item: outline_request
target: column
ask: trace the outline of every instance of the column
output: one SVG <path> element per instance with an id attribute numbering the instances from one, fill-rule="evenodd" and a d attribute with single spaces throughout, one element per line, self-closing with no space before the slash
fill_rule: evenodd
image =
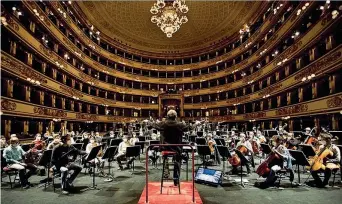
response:
<path id="1" fill-rule="evenodd" d="M 31 87 L 29 86 L 25 86 L 25 101 L 30 102 L 31 91 Z"/>
<path id="2" fill-rule="evenodd" d="M 43 122 L 39 121 L 38 124 L 38 133 L 42 134 L 43 132 Z"/>
<path id="3" fill-rule="evenodd" d="M 61 98 L 61 101 L 62 109 L 65 109 L 65 98 Z"/>
<path id="4" fill-rule="evenodd" d="M 11 41 L 10 44 L 10 54 L 14 56 L 16 55 L 17 46 L 15 45 L 17 45 L 15 41 Z"/>
<path id="5" fill-rule="evenodd" d="M 330 76 L 329 77 L 329 90 L 330 94 L 332 94 L 336 92 L 336 75 L 332 75 Z"/>
<path id="6" fill-rule="evenodd" d="M 28 133 L 29 129 L 29 121 L 23 121 L 23 131 L 26 135 Z"/>
<path id="7" fill-rule="evenodd" d="M 312 99 L 318 98 L 317 97 L 317 82 L 312 82 L 311 87 L 312 85 Z"/>
<path id="8" fill-rule="evenodd" d="M 13 121 L 9 120 L 5 120 L 5 124 L 4 131 L 5 129 L 4 133 L 6 138 L 9 138 L 10 137 L 11 129 L 11 122 Z"/>
<path id="9" fill-rule="evenodd" d="M 45 92 L 43 91 L 39 91 L 39 97 L 40 105 L 44 105 L 45 99 L 45 98 L 44 95 L 45 97 Z"/>
<path id="10" fill-rule="evenodd" d="M 303 102 L 303 88 L 298 88 L 298 94 L 299 102 Z"/>
<path id="11" fill-rule="evenodd" d="M 13 80 L 9 79 L 7 79 L 5 84 L 6 94 L 7 97 L 13 97 Z"/>
<path id="12" fill-rule="evenodd" d="M 51 97 L 52 107 L 55 108 L 56 106 L 56 96 L 52 94 L 49 96 Z"/>

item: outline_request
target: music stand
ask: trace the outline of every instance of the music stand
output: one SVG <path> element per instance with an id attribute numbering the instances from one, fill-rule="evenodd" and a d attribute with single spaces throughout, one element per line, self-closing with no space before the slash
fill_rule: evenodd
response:
<path id="1" fill-rule="evenodd" d="M 216 138 L 214 139 L 216 143 L 216 145 L 219 145 L 226 146 L 225 142 L 223 138 Z"/>
<path id="2" fill-rule="evenodd" d="M 85 159 L 85 163 L 89 162 L 93 160 L 93 177 L 92 186 L 88 188 L 92 190 L 98 189 L 97 188 L 95 182 L 95 172 L 96 162 L 95 160 L 99 152 L 102 147 L 100 144 L 99 146 L 93 147 L 88 155 Z"/>
<path id="3" fill-rule="evenodd" d="M 227 159 L 232 157 L 227 146 L 224 146 L 218 145 L 216 146 L 219 153 L 222 156 L 223 160 L 223 169 L 222 171 L 224 175 L 225 173 L 225 163 L 229 161 Z"/>
<path id="4" fill-rule="evenodd" d="M 105 180 L 105 181 L 109 182 L 113 181 L 114 177 L 115 176 L 111 175 L 110 169 L 111 171 L 111 162 L 114 158 L 114 156 L 116 152 L 118 147 L 116 146 L 110 146 L 112 147 L 108 147 L 105 152 L 103 156 L 102 157 L 103 160 L 107 159 L 108 161 L 108 177 L 110 177 Z"/>
<path id="5" fill-rule="evenodd" d="M 262 143 L 260 144 L 262 152 L 267 155 L 271 153 L 272 152 L 271 148 L 268 144 L 264 143 Z"/>
<path id="6" fill-rule="evenodd" d="M 145 136 L 139 136 L 138 139 L 139 137 L 139 141 L 143 142 L 147 141 L 146 140 Z"/>
<path id="7" fill-rule="evenodd" d="M 195 143 L 196 141 L 196 137 L 198 136 L 193 135 L 189 135 L 189 141 Z"/>
<path id="8" fill-rule="evenodd" d="M 119 146 L 119 144 L 124 140 L 120 139 L 111 139 L 110 144 L 110 146 Z"/>
<path id="9" fill-rule="evenodd" d="M 83 143 L 74 143 L 76 144 L 72 144 L 72 146 L 79 150 L 81 150 L 83 145 Z"/>
<path id="10" fill-rule="evenodd" d="M 199 145 L 206 145 L 206 141 L 205 138 L 196 138 L 196 144 Z"/>
<path id="11" fill-rule="evenodd" d="M 242 176 L 243 170 L 242 166 L 248 163 L 250 163 L 246 157 L 238 150 L 235 149 L 235 153 L 237 154 L 240 159 L 240 166 L 241 170 L 240 170 L 241 186 L 244 187 L 245 187 L 243 181 Z"/>
<path id="12" fill-rule="evenodd" d="M 126 158 L 133 157 L 134 157 L 132 164 L 132 174 L 134 174 L 134 165 L 135 167 L 134 162 L 136 156 L 137 158 L 140 154 L 141 150 L 140 151 L 141 146 L 139 145 L 134 145 L 136 146 L 128 147 L 127 146 L 126 153 Z"/>
<path id="13" fill-rule="evenodd" d="M 145 143 L 144 141 L 141 142 L 140 140 L 139 142 L 135 142 L 135 145 L 139 145 L 141 149 L 141 151 L 139 155 L 139 160 L 141 163 L 140 157 L 141 152 L 143 154 L 144 153 L 144 149 Z"/>
<path id="14" fill-rule="evenodd" d="M 38 163 L 39 166 L 44 166 L 42 167 L 47 168 L 47 172 L 48 176 L 47 177 L 47 181 L 43 184 L 37 187 L 42 187 L 44 184 L 44 189 L 46 189 L 47 185 L 50 185 L 50 176 L 49 172 L 51 165 L 52 151 L 54 150 L 45 150 L 39 160 Z"/>
<path id="15" fill-rule="evenodd" d="M 202 131 L 198 131 L 197 134 L 198 137 L 203 137 L 203 132 Z"/>
<path id="16" fill-rule="evenodd" d="M 304 166 L 310 166 L 310 164 L 307 159 L 307 158 L 303 152 L 298 150 L 289 150 L 289 151 L 291 155 L 295 160 L 297 166 L 298 182 L 299 184 L 300 182 L 300 176 L 299 165 Z"/>
<path id="17" fill-rule="evenodd" d="M 315 156 L 316 154 L 314 149 L 312 145 L 308 144 L 310 145 L 306 144 L 300 144 L 299 147 L 301 147 L 303 152 L 308 159 L 310 156 Z"/>
<path id="18" fill-rule="evenodd" d="M 32 144 L 25 144 L 21 145 L 21 148 L 26 152 L 29 150 Z"/>
<path id="19" fill-rule="evenodd" d="M 205 168 L 207 167 L 205 157 L 207 155 L 211 155 L 211 153 L 210 149 L 208 145 L 197 145 L 197 150 L 198 154 L 203 156 L 203 164 L 202 164 Z"/>

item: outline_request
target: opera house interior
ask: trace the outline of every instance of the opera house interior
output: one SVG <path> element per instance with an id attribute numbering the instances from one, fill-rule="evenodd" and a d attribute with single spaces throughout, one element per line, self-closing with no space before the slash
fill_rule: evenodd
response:
<path id="1" fill-rule="evenodd" d="M 101 1 L 1 1 L 1 203 L 8 203 L 107 203 L 130 204 L 155 203 L 159 204 L 180 203 L 216 204 L 239 203 L 339 203 L 342 198 L 341 182 L 342 164 L 342 1 L 211 1 L 189 0 Z"/>

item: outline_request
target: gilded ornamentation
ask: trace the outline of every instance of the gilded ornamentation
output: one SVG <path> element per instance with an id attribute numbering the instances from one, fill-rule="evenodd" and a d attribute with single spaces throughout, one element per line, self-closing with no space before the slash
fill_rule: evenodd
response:
<path id="1" fill-rule="evenodd" d="M 29 67 L 25 65 L 25 66 L 12 57 L 9 57 L 4 54 L 2 54 L 1 57 L 1 62 L 2 62 L 1 66 L 4 66 L 12 70 L 14 70 L 18 72 L 27 78 L 34 79 L 32 80 L 38 81 L 45 84 L 47 83 L 47 81 L 44 76 L 36 72 L 36 71 Z"/>
<path id="2" fill-rule="evenodd" d="M 263 74 L 263 70 L 261 69 L 257 71 L 248 76 L 245 76 L 242 80 L 243 83 L 248 83 L 250 81 L 254 80 L 258 77 L 261 76 L 262 72 Z"/>
<path id="3" fill-rule="evenodd" d="M 259 92 L 260 93 L 257 95 L 262 96 L 269 94 L 270 94 L 280 89 L 281 89 L 282 85 L 282 83 L 278 84 L 277 85 L 268 87 Z"/>
<path id="4" fill-rule="evenodd" d="M 243 115 L 243 119 L 254 119 L 266 117 L 266 112 L 254 112 L 252 113 L 248 113 Z"/>
<path id="5" fill-rule="evenodd" d="M 239 97 L 230 99 L 229 98 L 226 102 L 226 103 L 231 104 L 236 103 L 240 103 L 250 99 L 250 95 L 246 95 L 244 96 Z"/>
<path id="6" fill-rule="evenodd" d="M 99 105 L 103 105 L 101 104 L 106 105 L 116 104 L 116 101 L 112 100 L 105 99 L 101 98 L 93 98 L 95 97 L 91 98 Z"/>
<path id="7" fill-rule="evenodd" d="M 33 110 L 35 114 L 51 116 L 55 117 L 59 117 L 63 118 L 67 116 L 67 113 L 65 111 L 61 110 L 52 109 L 43 107 L 34 107 L 34 109 Z"/>
<path id="8" fill-rule="evenodd" d="M 98 116 L 97 115 L 93 115 L 84 113 L 76 113 L 76 119 L 89 120 L 94 121 L 98 120 Z"/>
<path id="9" fill-rule="evenodd" d="M 338 60 L 341 58 L 341 51 L 338 51 L 332 54 L 328 54 L 322 59 L 313 63 L 313 64 L 304 69 L 299 73 L 295 76 L 295 80 L 302 80 L 302 78 L 312 74 L 314 74 L 333 64 Z"/>
<path id="10" fill-rule="evenodd" d="M 281 115 L 290 115 L 296 113 L 302 113 L 307 111 L 308 109 L 308 105 L 306 104 L 299 104 L 297 105 L 293 105 L 295 106 L 288 107 L 277 109 L 275 114 L 278 116 Z"/>
<path id="11" fill-rule="evenodd" d="M 279 62 L 283 62 L 283 60 L 290 58 L 290 56 L 294 54 L 300 47 L 302 45 L 302 41 L 299 41 L 297 42 L 287 49 L 279 56 L 275 59 L 273 65 L 276 66 L 277 66 Z"/>
<path id="12" fill-rule="evenodd" d="M 98 85 L 99 82 L 94 78 L 82 72 L 80 72 L 79 75 L 84 81 L 91 84 L 92 85 Z"/>
<path id="13" fill-rule="evenodd" d="M 14 102 L 12 102 L 6 99 L 2 99 L 4 100 L 1 100 L 1 110 L 3 110 L 12 111 L 16 109 L 16 103 Z"/>
<path id="14" fill-rule="evenodd" d="M 327 104 L 328 108 L 331 108 L 342 107 L 342 98 L 338 96 L 335 96 L 335 97 L 328 100 L 327 99 Z"/>
<path id="15" fill-rule="evenodd" d="M 61 86 L 60 87 L 60 88 L 63 92 L 68 94 L 72 96 L 73 96 L 80 98 L 84 96 L 75 89 L 69 87 Z"/>
<path id="16" fill-rule="evenodd" d="M 12 29 L 16 30 L 14 31 L 19 31 L 19 26 L 12 18 L 11 16 L 10 18 L 8 14 L 7 18 L 7 22 L 10 27 L 12 27 Z"/>

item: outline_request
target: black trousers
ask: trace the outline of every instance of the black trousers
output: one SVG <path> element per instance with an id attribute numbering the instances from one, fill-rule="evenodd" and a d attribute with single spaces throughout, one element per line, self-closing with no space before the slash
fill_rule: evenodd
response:
<path id="1" fill-rule="evenodd" d="M 116 157 L 118 165 L 121 167 L 122 167 L 122 165 L 121 161 L 124 161 L 126 159 L 126 155 L 124 154 L 118 154 Z M 135 158 L 133 157 L 127 162 L 127 166 L 129 166 L 132 162 L 133 164 L 133 162 Z"/>
<path id="2" fill-rule="evenodd" d="M 328 168 L 327 168 L 322 172 L 324 172 L 324 180 L 322 181 L 318 174 L 323 171 L 321 171 L 321 170 L 316 171 L 312 171 L 311 173 L 314 179 L 315 183 L 317 186 L 318 187 L 323 187 L 327 185 L 331 176 L 332 172 L 332 170 Z"/>
<path id="3" fill-rule="evenodd" d="M 82 168 L 82 167 L 73 163 L 71 163 L 66 166 L 64 166 L 60 167 L 62 183 L 62 188 L 63 190 L 67 190 L 72 182 L 73 182 L 79 173 L 81 172 Z M 68 179 L 68 175 L 71 170 L 72 172 L 69 177 Z"/>

